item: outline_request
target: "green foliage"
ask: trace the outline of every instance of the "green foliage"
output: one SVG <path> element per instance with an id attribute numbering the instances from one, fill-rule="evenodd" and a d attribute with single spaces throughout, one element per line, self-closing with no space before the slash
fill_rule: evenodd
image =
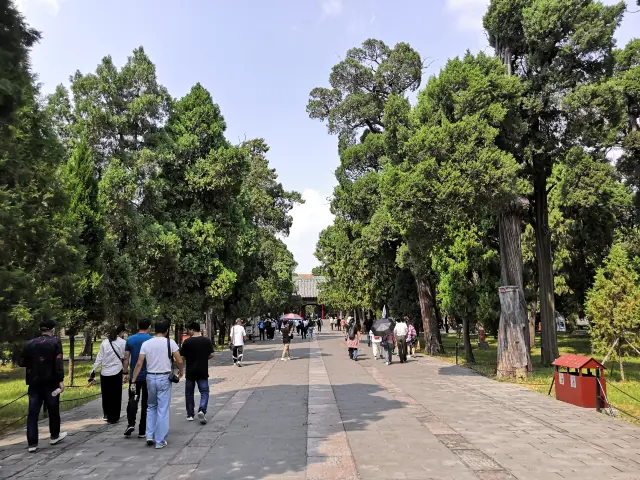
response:
<path id="1" fill-rule="evenodd" d="M 555 166 L 551 181 L 554 186 L 549 195 L 550 211 L 550 222 L 554 253 L 555 289 L 558 300 L 558 308 L 566 316 L 573 314 L 583 316 L 587 290 L 591 289 L 596 270 L 603 262 L 614 239 L 615 232 L 630 220 L 632 196 L 628 189 L 620 182 L 620 176 L 610 164 L 582 151 L 578 148 L 573 148 L 568 154 L 565 160 Z"/>
<path id="2" fill-rule="evenodd" d="M 0 159 L 0 309 L 1 341 L 29 336 L 36 318 L 43 310 L 52 310 L 70 331 L 122 322 L 132 325 L 140 318 L 163 316 L 178 324 L 200 318 L 211 307 L 217 315 L 225 315 L 232 310 L 245 315 L 280 309 L 292 300 L 295 260 L 280 238 L 290 233 L 292 206 L 302 201 L 298 193 L 285 190 L 265 157 L 269 147 L 262 138 L 232 146 L 224 136 L 226 123 L 208 91 L 197 83 L 184 98 L 175 101 L 157 79 L 155 66 L 140 46 L 120 69 L 107 55 L 92 74 L 74 73 L 69 88 L 59 86 L 42 109 L 29 67 L 28 51 L 40 34 L 27 27 L 11 1 L 0 13 Z"/>
<path id="3" fill-rule="evenodd" d="M 617 242 L 612 247 L 602 267 L 598 269 L 593 287 L 588 293 L 586 307 L 587 314 L 591 323 L 592 345 L 595 351 L 601 354 L 605 354 L 617 338 L 627 340 L 622 343 L 623 352 L 633 352 L 629 345 L 634 343 L 638 346 L 637 332 L 640 327 L 640 284 L 638 275 L 631 266 L 627 248 L 622 242 Z"/>
<path id="4" fill-rule="evenodd" d="M 39 93 L 29 70 L 28 50 L 39 38 L 39 33 L 28 27 L 10 2 L 0 12 L 0 55 L 3 59 L 0 69 L 0 327 L 0 341 L 11 341 L 33 332 L 36 318 L 45 310 L 53 311 L 58 319 L 65 321 L 72 317 L 77 307 L 80 289 L 82 249 L 77 238 L 78 225 L 74 216 L 68 214 L 68 198 L 65 194 L 60 166 L 63 156 L 63 151 L 39 102 Z"/>

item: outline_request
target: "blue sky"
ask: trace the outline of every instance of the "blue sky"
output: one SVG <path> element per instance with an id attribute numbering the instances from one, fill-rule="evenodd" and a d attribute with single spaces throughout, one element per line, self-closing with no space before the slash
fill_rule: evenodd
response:
<path id="1" fill-rule="evenodd" d="M 198 81 L 205 86 L 220 106 L 228 124 L 227 137 L 233 142 L 256 137 L 264 137 L 271 147 L 269 158 L 286 188 L 301 191 L 307 203 L 294 209 L 294 225 L 287 242 L 299 264 L 298 272 L 309 272 L 317 263 L 313 255 L 318 233 L 332 221 L 327 200 L 335 185 L 334 171 L 338 164 L 337 139 L 328 135 L 322 123 L 308 118 L 305 109 L 310 90 L 317 86 L 327 86 L 331 67 L 341 59 L 346 51 L 368 38 L 378 38 L 391 45 L 401 41 L 408 42 L 425 57 L 434 60 L 423 80 L 438 70 L 448 58 L 463 54 L 467 48 L 476 51 L 488 47 L 481 26 L 481 18 L 489 0 L 245 0 L 16 0 L 29 23 L 43 32 L 43 39 L 32 53 L 32 65 L 47 93 L 60 83 L 67 83 L 71 73 L 93 71 L 103 56 L 111 55 L 117 65 L 122 65 L 135 47 L 142 45 L 157 67 L 159 80 L 175 98 L 182 96 Z M 628 14 L 618 36 L 620 43 L 640 34 L 640 14 Z"/>

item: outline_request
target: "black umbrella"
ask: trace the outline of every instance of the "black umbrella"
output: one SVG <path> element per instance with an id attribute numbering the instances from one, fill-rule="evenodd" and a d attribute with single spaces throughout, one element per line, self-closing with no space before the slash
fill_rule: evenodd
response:
<path id="1" fill-rule="evenodd" d="M 385 336 L 392 332 L 395 326 L 394 322 L 390 319 L 386 318 L 382 318 L 375 321 L 371 328 L 373 332 L 376 336 Z"/>

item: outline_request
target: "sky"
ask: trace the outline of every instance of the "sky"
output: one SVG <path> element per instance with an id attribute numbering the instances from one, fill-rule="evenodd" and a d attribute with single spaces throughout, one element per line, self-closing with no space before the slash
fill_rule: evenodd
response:
<path id="1" fill-rule="evenodd" d="M 175 98 L 184 96 L 197 81 L 208 89 L 220 107 L 227 123 L 227 138 L 234 143 L 253 138 L 264 138 L 270 146 L 269 159 L 285 188 L 301 192 L 305 202 L 292 210 L 294 223 L 286 242 L 298 263 L 298 273 L 309 273 L 318 263 L 313 254 L 319 232 L 333 222 L 328 201 L 336 183 L 334 172 L 338 165 L 337 138 L 329 135 L 323 122 L 309 118 L 306 109 L 309 93 L 315 87 L 327 87 L 331 68 L 343 58 L 348 49 L 358 46 L 368 38 L 377 38 L 392 46 L 399 42 L 407 42 L 432 64 L 422 78 L 436 74 L 448 59 L 463 54 L 466 50 L 491 52 L 482 28 L 482 17 L 489 0 L 270 0 L 16 0 L 31 25 L 42 32 L 44 38 L 32 51 L 32 67 L 47 94 L 59 84 L 68 84 L 70 76 L 77 70 L 83 73 L 93 72 L 103 56 L 111 55 L 116 65 L 122 66 L 135 47 L 142 46 L 156 66 L 159 80 Z M 640 34 L 640 13 L 627 15 L 617 35 L 620 45 Z M 629 10 L 639 10 L 632 2 L 628 0 Z"/>

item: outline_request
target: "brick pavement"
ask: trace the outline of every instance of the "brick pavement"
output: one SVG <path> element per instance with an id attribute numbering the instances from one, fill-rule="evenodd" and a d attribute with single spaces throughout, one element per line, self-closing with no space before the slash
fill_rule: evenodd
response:
<path id="1" fill-rule="evenodd" d="M 297 338 L 292 345 L 293 361 L 281 363 L 279 339 L 247 346 L 245 368 L 231 367 L 228 351 L 217 355 L 210 368 L 211 394 L 207 425 L 185 421 L 183 382 L 173 389 L 169 446 L 161 451 L 146 447 L 143 440 L 123 438 L 124 425 L 108 426 L 102 423 L 99 399 L 63 415 L 63 426 L 71 435 L 61 444 L 52 448 L 42 440 L 38 454 L 27 454 L 24 430 L 0 439 L 0 478 L 56 479 L 65 477 L 85 479 L 127 478 L 148 479 L 212 478 L 217 479 L 430 479 L 489 480 L 512 479 L 585 479 L 640 480 L 640 427 L 559 402 L 521 387 L 495 382 L 463 369 L 426 357 L 401 365 L 397 363 L 390 366 L 372 359 L 371 350 L 363 343 L 359 362 L 349 361 L 342 334 L 328 331 L 313 341 L 303 342 Z M 47 428 L 43 424 L 40 438 L 47 439 Z"/>

